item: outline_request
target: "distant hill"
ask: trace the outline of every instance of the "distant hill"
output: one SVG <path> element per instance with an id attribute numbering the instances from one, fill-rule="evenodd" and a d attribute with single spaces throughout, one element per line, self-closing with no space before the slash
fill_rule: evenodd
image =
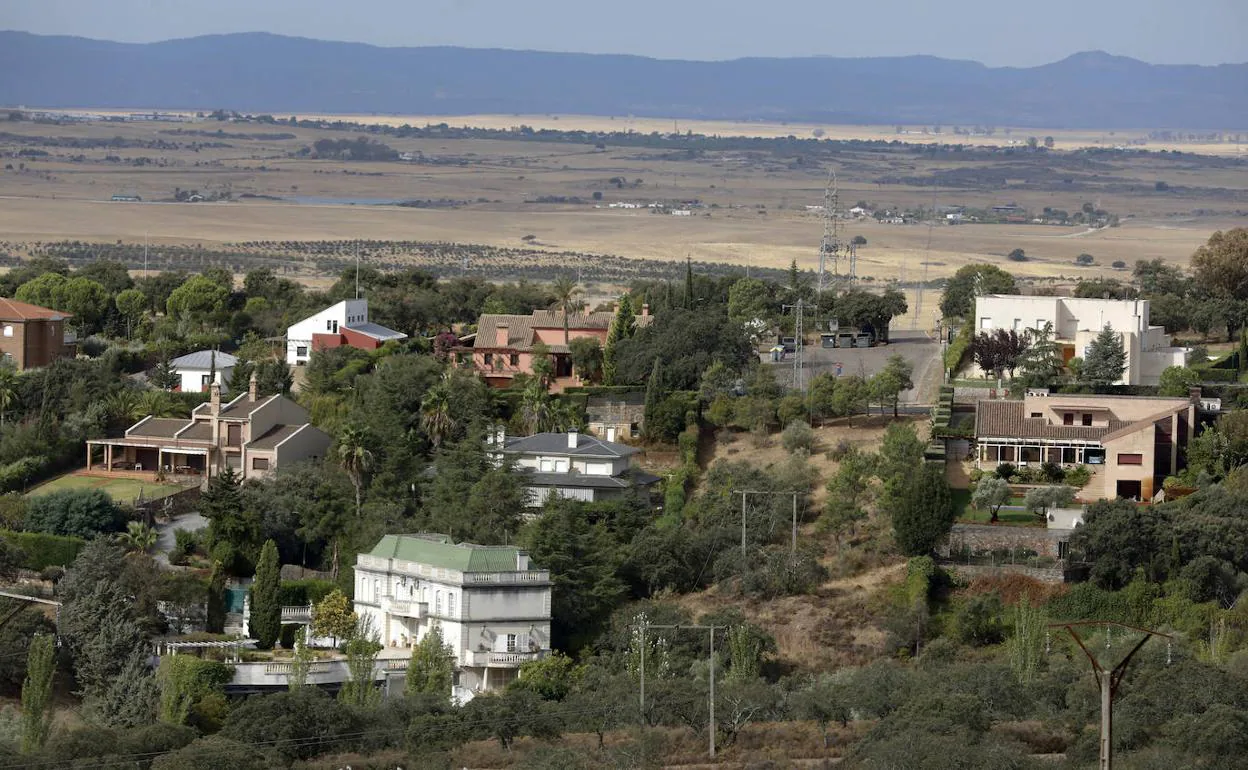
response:
<path id="1" fill-rule="evenodd" d="M 630 56 L 433 47 L 390 48 L 253 33 L 208 36 L 146 44 L 126 44 L 70 37 L 0 31 L 0 104 L 28 106 L 232 110 L 286 115 L 304 112 L 417 114 L 554 113 L 746 120 L 759 119 L 834 123 L 1025 126 L 1029 127 L 1248 130 L 1248 63 L 1212 67 L 1155 65 L 1098 52 L 1078 54 L 1058 62 L 1033 68 L 990 68 L 978 63 L 921 56 L 893 58 L 755 58 L 716 62 L 662 60 Z"/>

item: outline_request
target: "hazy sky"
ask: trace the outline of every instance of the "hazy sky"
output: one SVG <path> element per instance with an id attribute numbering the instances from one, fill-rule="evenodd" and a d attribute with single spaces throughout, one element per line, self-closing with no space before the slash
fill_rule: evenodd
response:
<path id="1" fill-rule="evenodd" d="M 627 53 L 666 58 L 723 59 L 750 56 L 881 56 L 923 53 L 1000 65 L 1030 66 L 1056 60 L 1078 51 L 1103 50 L 1156 63 L 1212 64 L 1248 61 L 1248 0 L 1045 0 L 1036 3 L 1007 0 L 515 0 L 115 0 L 0 0 L 0 28 L 138 42 L 224 32 L 257 31 L 394 46 L 443 45 L 565 51 Z"/>

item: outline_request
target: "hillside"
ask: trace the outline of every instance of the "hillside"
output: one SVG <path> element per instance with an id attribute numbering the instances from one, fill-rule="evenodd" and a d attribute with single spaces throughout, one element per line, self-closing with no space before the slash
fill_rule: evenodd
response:
<path id="1" fill-rule="evenodd" d="M 890 58 L 755 58 L 716 62 L 663 60 L 632 56 L 435 47 L 390 48 L 253 33 L 206 36 L 146 44 L 127 44 L 70 37 L 0 31 L 0 103 L 9 105 L 176 109 L 227 109 L 270 113 L 313 112 L 421 114 L 562 113 L 754 120 L 799 120 L 846 124 L 914 124 L 1032 126 L 1056 128 L 1121 127 L 1237 130 L 1248 127 L 1248 105 L 1239 97 L 1248 90 L 1248 63 L 1213 67 L 1156 65 L 1093 51 L 1034 68 L 990 68 L 978 63 L 921 56 Z"/>

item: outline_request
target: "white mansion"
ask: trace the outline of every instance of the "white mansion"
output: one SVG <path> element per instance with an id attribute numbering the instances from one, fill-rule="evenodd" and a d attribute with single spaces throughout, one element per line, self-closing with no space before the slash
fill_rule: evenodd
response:
<path id="1" fill-rule="evenodd" d="M 478 692 L 502 688 L 515 679 L 519 665 L 550 653 L 551 583 L 548 571 L 532 568 L 527 553 L 515 547 L 456 544 L 443 534 L 385 535 L 371 551 L 356 558 L 354 608 L 361 618 L 368 616 L 386 648 L 410 648 L 437 624 L 445 641 L 453 648 L 457 663 L 454 696 L 464 703 Z"/>

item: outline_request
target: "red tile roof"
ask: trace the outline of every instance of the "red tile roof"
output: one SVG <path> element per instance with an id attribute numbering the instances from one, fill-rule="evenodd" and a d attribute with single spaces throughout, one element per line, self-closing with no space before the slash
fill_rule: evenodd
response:
<path id="1" fill-rule="evenodd" d="M 18 321 L 43 319 L 56 320 L 62 320 L 72 317 L 71 314 L 26 303 L 11 299 L 0 297 L 0 320 Z"/>

